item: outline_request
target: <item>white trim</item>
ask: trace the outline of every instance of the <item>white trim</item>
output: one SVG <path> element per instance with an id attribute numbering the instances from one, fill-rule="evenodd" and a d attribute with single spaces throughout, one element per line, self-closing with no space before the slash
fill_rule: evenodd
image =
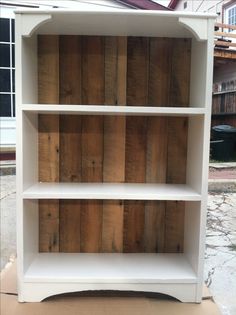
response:
<path id="1" fill-rule="evenodd" d="M 0 18 L 5 18 L 14 19 L 15 17 L 14 10 L 18 7 L 14 6 L 16 7 L 11 6 L 7 7 L 7 6 L 0 5 Z"/>

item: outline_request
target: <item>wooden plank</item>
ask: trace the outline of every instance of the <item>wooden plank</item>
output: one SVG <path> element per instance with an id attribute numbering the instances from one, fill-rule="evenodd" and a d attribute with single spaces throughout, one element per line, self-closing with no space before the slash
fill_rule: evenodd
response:
<path id="1" fill-rule="evenodd" d="M 127 39 L 124 37 L 119 38 L 115 37 L 105 37 L 105 104 L 110 105 L 125 105 L 126 99 L 126 76 L 127 54 Z M 125 116 L 104 116 L 104 151 L 103 174 L 103 182 L 124 182 L 125 178 Z M 124 207 L 122 201 L 104 201 L 103 206 L 102 245 L 102 252 L 123 252 L 123 217 Z"/>
<path id="2" fill-rule="evenodd" d="M 230 50 L 232 51 L 230 51 L 219 49 L 218 50 L 216 46 L 214 49 L 214 56 L 216 59 L 214 60 L 217 60 L 217 58 L 222 59 L 220 58 L 227 59 L 236 59 L 236 51 Z"/>
<path id="3" fill-rule="evenodd" d="M 60 228 L 59 233 L 60 231 L 60 252 L 66 252 L 70 253 L 75 252 L 75 253 L 80 252 L 80 220 L 81 204 L 81 200 L 60 200 L 59 207 L 60 205 L 60 219 L 59 224 Z"/>
<path id="4" fill-rule="evenodd" d="M 104 44 L 102 38 L 89 36 L 82 39 L 82 63 L 83 67 L 82 72 L 82 100 L 83 104 L 104 104 Z M 103 116 L 82 116 L 82 141 L 81 145 L 82 151 L 82 171 L 81 176 L 83 182 L 102 182 L 103 178 L 103 169 L 102 165 L 103 161 Z M 101 250 L 102 230 L 102 202 L 98 201 L 88 201 L 82 203 L 81 214 L 81 252 L 98 252 Z"/>
<path id="5" fill-rule="evenodd" d="M 236 38 L 236 34 L 225 32 L 215 31 L 214 34 L 216 36 L 221 36 L 225 37 Z"/>
<path id="6" fill-rule="evenodd" d="M 39 35 L 38 38 L 38 102 L 44 104 L 59 104 L 59 37 L 56 35 Z"/>
<path id="7" fill-rule="evenodd" d="M 49 199 L 51 200 L 39 200 L 39 252 L 58 252 L 59 250 L 59 210 L 58 212 L 59 205 L 58 200 L 53 200 Z"/>
<path id="8" fill-rule="evenodd" d="M 39 155 L 38 153 L 39 165 L 39 181 L 46 182 L 59 182 L 59 119 L 58 115 L 39 115 L 38 124 L 39 124 L 38 145 Z"/>
<path id="9" fill-rule="evenodd" d="M 147 105 L 148 93 L 147 94 L 148 78 L 148 60 L 149 58 L 148 53 L 149 39 L 142 37 L 128 37 L 127 52 L 128 55 L 127 60 L 127 105 L 132 106 L 132 105 L 139 106 L 143 106 Z"/>
<path id="10" fill-rule="evenodd" d="M 186 118 L 178 117 L 168 117 L 168 146 L 167 169 L 167 183 L 178 184 L 185 184 L 186 180 L 186 172 L 187 150 L 187 143 L 188 125 L 188 121 Z"/>
<path id="11" fill-rule="evenodd" d="M 151 253 L 156 252 L 160 253 L 164 252 L 165 238 L 165 201 L 146 201 L 145 204 L 145 225 L 144 229 L 145 237 L 145 252 Z"/>
<path id="12" fill-rule="evenodd" d="M 59 44 L 60 50 L 60 104 L 81 104 L 81 44 L 79 36 L 60 36 L 60 40 Z M 81 182 L 81 117 L 76 115 L 60 115 L 60 182 Z M 60 200 L 60 252 L 80 252 L 80 214 L 81 202 L 78 200 Z"/>
<path id="13" fill-rule="evenodd" d="M 215 23 L 215 26 L 225 28 L 236 30 L 236 25 L 225 24 L 221 23 Z"/>
<path id="14" fill-rule="evenodd" d="M 146 182 L 151 183 L 165 183 L 166 179 L 167 153 L 167 126 L 168 120 L 164 117 L 151 117 L 148 119 L 147 138 L 147 144 L 146 167 Z M 165 201 L 160 201 L 158 202 L 146 202 L 145 209 L 145 252 L 163 252 L 164 248 L 164 237 L 165 231 L 163 222 L 165 217 Z"/>
<path id="15" fill-rule="evenodd" d="M 103 201 L 103 211 L 102 234 L 102 252 L 123 252 L 123 223 L 124 205 L 124 201 L 119 201 L 114 200 L 110 201 Z"/>
<path id="16" fill-rule="evenodd" d="M 216 40 L 215 39 L 214 44 L 218 46 L 223 46 L 227 48 L 230 47 L 236 47 L 236 43 L 222 41 L 220 40 Z"/>
<path id="17" fill-rule="evenodd" d="M 127 37 L 118 37 L 117 40 L 117 104 L 120 105 L 126 105 L 127 99 L 126 92 L 126 88 L 127 82 L 126 84 L 127 78 Z"/>
<path id="18" fill-rule="evenodd" d="M 188 121 L 187 118 L 181 117 L 168 117 L 168 146 L 167 169 L 167 183 L 182 184 L 186 182 L 186 170 L 187 148 Z M 190 65 L 191 47 L 191 41 L 187 39 L 173 39 L 172 62 L 172 66 L 170 90 L 170 97 L 169 104 L 172 106 L 188 106 L 189 100 Z M 178 211 L 174 211 L 173 202 L 166 202 L 165 238 L 165 252 L 178 252 L 182 251 L 183 247 L 184 219 L 184 203 L 178 203 Z"/>
<path id="19" fill-rule="evenodd" d="M 172 40 L 173 45 L 172 50 L 172 65 L 171 76 L 170 89 L 169 106 L 178 107 L 189 107 L 189 95 L 190 91 L 189 87 L 190 79 L 191 52 L 191 39 L 181 39 L 177 38 Z"/>
<path id="20" fill-rule="evenodd" d="M 127 105 L 145 106 L 147 103 L 148 90 L 147 92 L 148 78 L 148 63 L 149 57 L 148 46 L 149 42 L 147 38 L 135 37 L 130 37 L 128 40 L 127 55 L 128 53 L 127 68 Z M 132 116 L 126 118 L 126 148 L 125 171 L 125 182 L 135 182 L 140 183 L 145 182 L 146 178 L 146 117 L 130 117 Z M 144 249 L 144 229 L 145 211 L 144 202 L 126 202 L 124 210 L 124 252 L 142 252 Z"/>
<path id="21" fill-rule="evenodd" d="M 38 37 L 38 102 L 44 104 L 59 104 L 59 57 L 58 36 L 43 35 Z M 39 115 L 38 125 L 39 125 L 38 147 L 39 171 L 39 181 L 46 182 L 57 182 L 59 179 L 59 115 Z M 48 201 L 44 200 L 39 202 L 39 251 L 44 252 L 55 252 L 59 251 L 59 205 L 58 201 Z"/>
<path id="22" fill-rule="evenodd" d="M 184 230 L 183 232 L 184 226 L 185 206 L 185 202 L 181 201 L 169 201 L 167 202 L 166 203 L 166 213 L 165 222 L 166 220 L 165 229 L 165 252 L 173 253 L 178 252 L 183 252 L 184 248 L 183 249 L 184 239 Z"/>
<path id="23" fill-rule="evenodd" d="M 170 60 L 171 50 L 171 40 L 164 38 L 150 38 L 150 61 L 149 74 L 148 97 L 148 102 L 149 106 L 168 106 L 168 101 L 170 80 L 171 64 Z M 166 183 L 167 156 L 167 151 L 168 119 L 165 117 L 148 117 L 146 166 L 146 182 L 151 183 Z M 145 252 L 163 252 L 164 248 L 164 239 L 165 231 L 164 227 L 165 211 L 165 201 L 150 201 L 145 203 Z"/>
<path id="24" fill-rule="evenodd" d="M 124 233 L 123 248 L 123 252 L 128 253 L 144 252 L 144 211 L 145 203 L 144 201 L 140 201 L 128 200 L 130 201 L 125 201 L 124 208 Z"/>

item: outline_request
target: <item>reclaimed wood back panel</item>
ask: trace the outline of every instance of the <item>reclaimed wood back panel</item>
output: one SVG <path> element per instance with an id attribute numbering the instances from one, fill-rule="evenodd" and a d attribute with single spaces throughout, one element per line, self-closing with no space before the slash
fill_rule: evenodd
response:
<path id="1" fill-rule="evenodd" d="M 48 36 L 39 36 L 38 41 L 38 99 L 39 103 L 43 103 L 54 104 L 59 103 L 59 37 L 47 35 Z M 60 134 L 59 129 L 59 115 L 39 115 L 38 121 L 39 129 L 38 138 L 39 164 L 39 181 L 46 182 L 57 182 L 59 179 L 59 138 Z M 59 201 L 55 200 L 39 200 L 39 250 L 45 252 L 59 252 Z"/>
<path id="2" fill-rule="evenodd" d="M 189 106 L 189 86 L 191 41 L 187 39 L 127 37 L 71 36 L 40 35 L 38 39 L 38 65 L 39 103 L 64 104 L 144 106 Z M 184 117 L 88 116 L 70 115 L 39 115 L 39 181 L 64 182 L 90 182 L 185 183 L 187 150 L 188 119 Z M 39 202 L 40 229 L 39 250 L 43 252 L 59 251 L 64 252 L 183 252 L 184 217 L 185 202 L 145 201 L 134 201 L 62 200 L 58 201 L 44 200 Z"/>
<path id="3" fill-rule="evenodd" d="M 81 39 L 76 36 L 60 36 L 59 41 L 59 71 L 60 93 L 60 104 L 79 104 L 82 102 L 81 91 L 82 89 L 81 84 L 82 80 L 81 75 Z M 76 115 L 60 115 L 60 163 L 59 170 L 61 182 L 78 182 L 82 180 L 81 169 L 82 162 L 81 147 L 81 135 L 82 124 L 81 117 Z M 80 240 L 81 202 L 77 200 L 59 200 L 59 214 L 60 218 L 59 225 L 59 250 L 62 252 L 80 252 Z"/>

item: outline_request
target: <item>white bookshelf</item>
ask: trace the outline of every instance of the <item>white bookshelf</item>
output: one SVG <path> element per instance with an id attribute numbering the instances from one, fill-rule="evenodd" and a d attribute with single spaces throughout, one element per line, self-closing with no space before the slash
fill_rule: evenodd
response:
<path id="1" fill-rule="evenodd" d="M 86 11 L 56 10 L 34 10 L 20 11 L 16 12 L 17 122 L 17 202 L 18 264 L 18 290 L 20 302 L 38 302 L 52 295 L 63 293 L 90 290 L 113 290 L 158 292 L 170 295 L 184 302 L 201 302 L 202 295 L 204 248 L 207 193 L 209 138 L 210 133 L 211 93 L 212 79 L 214 15 L 176 12 L 129 10 L 100 12 Z M 37 34 L 78 35 L 143 36 L 192 38 L 190 92 L 190 107 L 158 107 L 88 105 L 38 104 L 37 71 Z M 38 181 L 38 117 L 45 114 L 78 115 L 188 117 L 188 131 L 186 173 L 186 184 L 136 183 L 44 183 Z M 124 200 L 185 201 L 184 244 L 184 252 L 179 254 L 159 253 L 40 253 L 38 248 L 39 240 L 39 214 L 38 209 L 40 201 L 45 199 Z"/>

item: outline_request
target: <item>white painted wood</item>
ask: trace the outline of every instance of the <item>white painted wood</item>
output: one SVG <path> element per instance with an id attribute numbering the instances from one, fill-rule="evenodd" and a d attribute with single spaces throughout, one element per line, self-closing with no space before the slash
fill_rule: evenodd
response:
<path id="1" fill-rule="evenodd" d="M 209 89 L 209 87 L 206 83 L 207 61 L 208 56 L 207 53 L 207 41 L 201 42 L 194 39 L 192 41 L 191 57 L 191 61 L 190 84 L 190 103 L 194 107 L 204 107 L 209 106 L 209 105 L 205 103 L 205 99 L 204 96 L 206 92 L 206 89 Z"/>
<path id="2" fill-rule="evenodd" d="M 34 15 L 28 14 L 27 16 L 26 14 L 22 22 L 22 36 L 29 37 L 33 34 L 34 30 L 40 26 L 41 25 L 45 23 L 52 18 L 50 14 L 46 14 Z"/>
<path id="3" fill-rule="evenodd" d="M 24 268 L 23 264 L 24 260 L 23 233 L 23 200 L 21 196 L 23 191 L 23 148 L 22 143 L 23 139 L 22 126 L 22 112 L 20 108 L 20 104 L 22 103 L 22 47 L 21 24 L 21 15 L 17 15 L 15 18 L 15 52 L 16 80 L 15 78 L 16 84 L 16 135 L 16 207 L 17 229 L 17 269 L 18 291 L 21 292 L 22 291 L 23 281 Z"/>
<path id="4" fill-rule="evenodd" d="M 194 271 L 196 274 L 198 271 L 199 250 L 200 240 L 200 233 L 201 225 L 200 227 L 201 206 L 201 202 L 186 202 L 185 205 L 185 217 L 184 240 L 184 251 L 188 260 Z"/>
<path id="5" fill-rule="evenodd" d="M 34 35 L 29 38 L 22 38 L 22 42 L 21 45 L 22 49 L 21 54 L 22 54 L 21 63 L 22 63 L 21 67 L 21 71 L 17 77 L 21 82 L 22 94 L 22 98 L 18 104 L 25 103 L 34 103 L 38 102 L 38 89 L 37 80 L 38 76 L 37 65 L 37 37 L 38 36 Z M 16 66 L 17 69 L 17 63 Z"/>
<path id="6" fill-rule="evenodd" d="M 105 12 L 91 11 L 72 11 L 58 9 L 54 10 L 37 10 L 19 11 L 16 15 L 16 70 L 17 139 L 17 207 L 18 286 L 19 302 L 38 302 L 49 296 L 62 293 L 89 290 L 123 290 L 157 292 L 171 295 L 184 302 L 200 302 L 202 293 L 206 210 L 210 123 L 213 56 L 213 35 L 215 15 L 197 14 L 182 12 L 131 10 L 109 10 Z M 78 105 L 47 105 L 37 104 L 37 34 L 117 35 L 144 36 L 184 37 L 192 39 L 190 91 L 190 108 L 151 107 L 92 106 Z M 106 184 L 38 183 L 38 161 L 37 118 L 39 113 L 77 114 L 98 115 L 189 116 L 188 156 L 187 161 L 187 185 L 137 184 Z M 38 254 L 38 202 L 40 198 L 107 199 L 170 200 L 186 200 L 184 254 Z"/>
<path id="7" fill-rule="evenodd" d="M 196 295 L 196 301 L 200 301 L 202 294 L 202 287 L 204 279 L 203 280 L 204 257 L 205 246 L 206 224 L 207 205 L 208 189 L 209 160 L 210 140 L 211 113 L 212 93 L 213 75 L 213 71 L 214 35 L 212 31 L 214 28 L 214 20 L 208 20 L 208 35 L 207 48 L 206 77 L 203 79 L 206 83 L 206 87 L 204 95 L 204 103 L 208 112 L 204 118 L 203 134 L 204 132 L 203 149 L 203 154 L 202 177 L 202 199 L 201 204 L 200 227 L 200 233 L 199 238 L 200 242 L 199 247 L 198 274 L 198 285 Z"/>
<path id="8" fill-rule="evenodd" d="M 29 114 L 25 115 L 23 113 L 22 120 L 23 120 L 22 125 L 22 132 L 21 130 L 23 136 L 22 143 L 23 158 L 22 163 L 23 175 L 22 173 L 23 179 L 23 188 L 25 189 L 31 186 L 38 181 L 38 120 L 36 115 Z"/>
<path id="9" fill-rule="evenodd" d="M 208 27 L 208 21 L 205 19 L 195 19 L 187 17 L 180 17 L 179 19 L 179 23 L 183 24 L 186 28 L 192 32 L 199 41 L 203 41 L 207 40 L 208 30 L 207 25 Z"/>
<path id="10" fill-rule="evenodd" d="M 84 10 L 76 11 L 56 9 L 57 10 L 48 10 L 42 11 L 38 10 L 37 13 L 33 10 L 29 10 L 25 11 L 21 10 L 17 12 L 27 16 L 33 16 L 37 19 L 41 13 L 44 17 L 46 13 L 52 16 L 52 18 L 48 23 L 39 24 L 37 29 L 34 24 L 35 33 L 42 34 L 70 34 L 91 35 L 133 36 L 148 36 L 171 37 L 193 37 L 193 32 L 199 36 L 199 24 L 208 17 L 209 18 L 215 18 L 216 15 L 210 14 L 208 16 L 196 13 L 191 14 L 182 12 L 154 11 L 150 10 L 128 10 L 130 9 L 119 11 L 115 10 L 99 11 L 91 11 Z M 179 23 L 179 17 L 190 18 L 195 21 L 191 26 L 191 30 L 186 29 L 185 24 Z M 204 22 L 204 28 L 206 26 Z"/>
<path id="11" fill-rule="evenodd" d="M 23 198 L 26 199 L 86 199 L 125 200 L 191 200 L 196 201 L 201 200 L 201 195 L 199 194 L 190 187 L 186 185 L 178 184 L 152 184 L 130 183 L 64 183 L 37 183 L 23 191 Z"/>
<path id="12" fill-rule="evenodd" d="M 167 283 L 169 284 L 161 283 L 154 283 L 156 284 L 148 283 L 149 284 L 137 283 L 132 284 L 126 283 L 114 283 L 116 284 L 108 283 L 69 283 L 71 282 L 63 283 L 38 283 L 36 282 L 32 283 L 23 282 L 21 285 L 21 289 L 18 294 L 18 298 L 19 302 L 39 302 L 48 297 L 53 295 L 66 293 L 73 292 L 103 290 L 128 291 L 132 291 L 153 292 L 165 294 L 174 297 L 182 302 L 200 302 L 195 300 L 196 295 L 196 291 L 197 285 L 189 283 Z"/>
<path id="13" fill-rule="evenodd" d="M 196 283 L 196 275 L 187 260 L 183 254 L 112 254 L 114 253 L 106 254 L 102 253 L 98 254 L 88 253 L 41 253 L 36 255 L 32 263 L 26 272 L 24 278 L 25 282 L 56 282 L 60 283 L 65 282 L 94 283 Z"/>
<path id="14" fill-rule="evenodd" d="M 127 106 L 123 106 L 103 105 L 105 106 L 97 105 L 89 105 L 91 106 L 83 105 L 67 105 L 33 104 L 23 104 L 21 108 L 26 112 L 32 112 L 40 114 L 72 114 L 89 115 L 87 114 L 96 115 L 124 115 L 147 116 L 164 116 L 195 116 L 199 115 L 203 116 L 205 113 L 205 108 L 179 107 L 159 107 Z"/>
<path id="15" fill-rule="evenodd" d="M 186 183 L 201 195 L 202 183 L 202 173 L 203 153 L 203 144 L 204 132 L 203 128 L 204 124 L 204 119 L 201 117 L 190 117 L 188 123 L 188 135 L 187 154 Z"/>
<path id="16" fill-rule="evenodd" d="M 38 214 L 38 202 L 34 200 L 26 200 L 24 201 L 23 222 L 23 240 L 24 256 L 23 260 L 24 272 L 28 269 L 32 262 L 34 258 L 38 253 L 39 235 Z"/>

